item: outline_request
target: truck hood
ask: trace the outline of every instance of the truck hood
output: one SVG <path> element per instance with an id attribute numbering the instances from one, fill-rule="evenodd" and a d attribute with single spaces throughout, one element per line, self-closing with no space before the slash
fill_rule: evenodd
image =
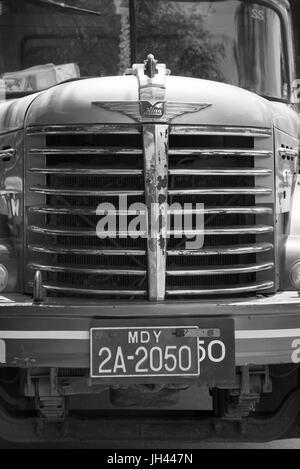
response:
<path id="1" fill-rule="evenodd" d="M 38 93 L 26 97 L 12 100 L 4 101 L 0 102 L 0 133 L 5 133 L 10 132 L 21 129 L 24 127 L 25 116 L 30 105 L 38 94 Z"/>
<path id="2" fill-rule="evenodd" d="M 0 132 L 6 132 L 26 126 L 42 125 L 93 124 L 131 124 L 137 122 L 136 118 L 123 112 L 113 111 L 101 106 L 101 102 L 125 102 L 133 104 L 138 102 L 138 82 L 134 76 L 94 78 L 61 84 L 42 92 L 23 98 L 0 103 Z M 241 88 L 221 83 L 198 79 L 172 76 L 167 76 L 166 81 L 166 102 L 210 104 L 209 106 L 197 112 L 188 112 L 174 118 L 171 122 L 178 125 L 191 125 L 261 127 L 269 128 L 274 126 L 289 134 L 297 137 L 299 130 L 299 120 L 296 113 L 285 104 L 273 103 Z"/>
<path id="3" fill-rule="evenodd" d="M 26 121 L 26 125 L 95 124 L 109 123 L 114 124 L 132 124 L 137 120 L 128 113 L 113 111 L 101 106 L 101 102 L 124 102 L 137 103 L 139 99 L 138 92 L 138 83 L 135 76 L 125 76 L 121 77 L 109 77 L 83 80 L 59 85 L 40 94 L 34 101 L 29 110 Z M 172 119 L 173 124 L 197 125 L 202 124 L 220 126 L 226 125 L 231 126 L 273 127 L 272 109 L 268 101 L 254 94 L 233 86 L 206 80 L 168 76 L 166 80 L 166 102 L 187 103 L 205 103 L 211 105 L 197 112 L 188 112 Z"/>

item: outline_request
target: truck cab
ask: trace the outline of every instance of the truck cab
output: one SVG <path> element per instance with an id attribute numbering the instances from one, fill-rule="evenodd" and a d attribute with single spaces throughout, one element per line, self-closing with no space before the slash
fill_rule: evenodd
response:
<path id="1" fill-rule="evenodd" d="M 299 136 L 298 102 L 290 8 L 287 0 L 170 1 L 154 0 L 1 0 L 0 11 L 0 437 L 13 441 L 74 440 L 117 439 L 152 440 L 161 435 L 172 438 L 269 440 L 281 437 L 291 428 L 299 413 L 300 309 Z"/>

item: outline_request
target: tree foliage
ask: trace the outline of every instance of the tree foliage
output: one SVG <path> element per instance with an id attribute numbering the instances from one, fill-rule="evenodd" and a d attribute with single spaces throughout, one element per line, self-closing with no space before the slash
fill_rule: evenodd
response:
<path id="1" fill-rule="evenodd" d="M 137 3 L 137 41 L 138 61 L 143 61 L 148 53 L 153 53 L 160 62 L 164 62 L 172 70 L 172 74 L 187 76 L 199 77 L 214 80 L 223 81 L 218 62 L 225 53 L 222 42 L 217 43 L 210 33 L 205 29 L 205 19 L 199 12 L 198 5 L 180 3 L 169 1 L 145 0 Z"/>

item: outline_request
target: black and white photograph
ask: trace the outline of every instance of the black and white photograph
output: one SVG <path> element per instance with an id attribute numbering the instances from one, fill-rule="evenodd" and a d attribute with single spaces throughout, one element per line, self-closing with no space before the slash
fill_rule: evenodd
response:
<path id="1" fill-rule="evenodd" d="M 0 0 L 0 449 L 98 449 L 100 467 L 199 467 L 202 450 L 247 449 L 300 449 L 300 25 L 300 0 Z"/>

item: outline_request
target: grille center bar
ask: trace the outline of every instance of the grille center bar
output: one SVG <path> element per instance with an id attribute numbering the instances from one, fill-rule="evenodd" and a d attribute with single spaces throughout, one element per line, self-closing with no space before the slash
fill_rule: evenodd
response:
<path id="1" fill-rule="evenodd" d="M 145 124 L 143 128 L 144 156 L 145 197 L 147 209 L 148 223 L 147 243 L 148 275 L 149 301 L 156 301 L 164 300 L 165 296 L 166 274 L 166 263 L 167 221 L 168 211 L 167 207 L 168 195 L 168 125 Z"/>

